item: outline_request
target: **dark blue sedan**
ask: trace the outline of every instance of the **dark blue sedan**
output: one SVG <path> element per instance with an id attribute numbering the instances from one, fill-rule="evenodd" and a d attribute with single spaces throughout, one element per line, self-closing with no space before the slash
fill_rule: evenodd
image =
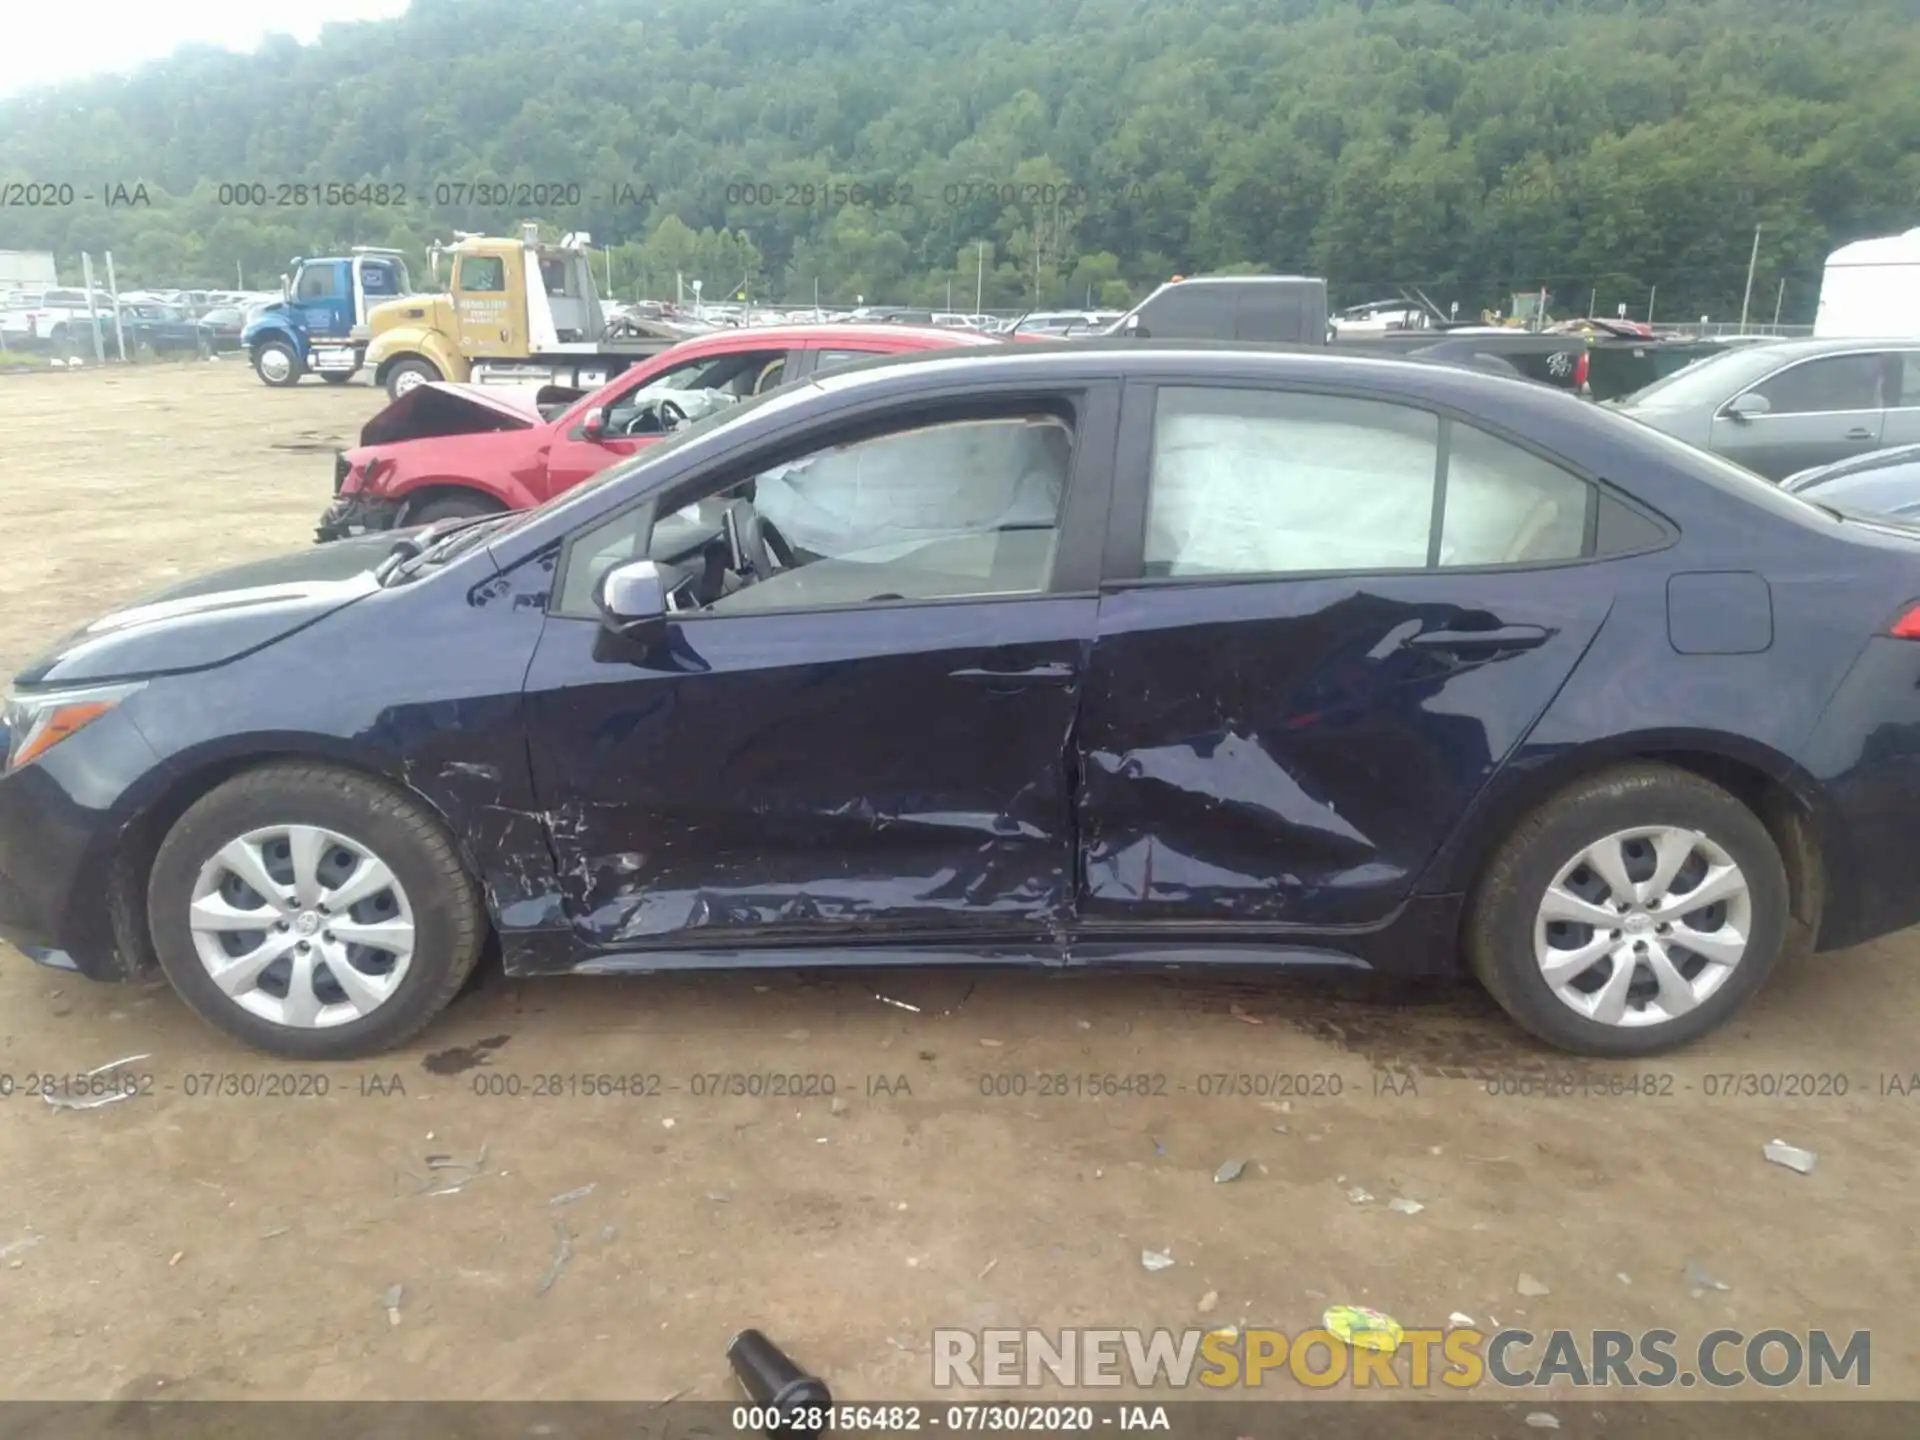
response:
<path id="1" fill-rule="evenodd" d="M 1906 518 L 1920 516 L 1920 445 L 1908 445 L 1876 451 L 1800 472 L 1782 481 L 1782 488 L 1809 500 L 1833 507 Z"/>
<path id="2" fill-rule="evenodd" d="M 759 397 L 691 426 L 543 508 L 319 548 L 189 584 L 81 630 L 20 676 L 0 740 L 0 932 L 44 961 L 112 981 L 156 965 L 203 1016 L 259 1048 L 306 1059 L 367 1054 L 411 1037 L 455 995 L 493 934 L 510 974 L 875 963 L 1268 964 L 1431 974 L 1465 963 L 1522 1026 L 1570 1051 L 1633 1056 L 1692 1041 L 1753 995 L 1784 951 L 1845 946 L 1920 920 L 1910 846 L 1920 779 L 1920 528 L 1840 516 L 1621 416 L 1532 384 L 1416 361 L 1098 341 L 867 365 Z"/>

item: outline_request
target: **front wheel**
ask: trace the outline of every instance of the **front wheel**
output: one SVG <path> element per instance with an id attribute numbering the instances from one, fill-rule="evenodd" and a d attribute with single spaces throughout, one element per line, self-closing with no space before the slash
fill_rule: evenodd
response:
<path id="1" fill-rule="evenodd" d="M 396 400 L 422 384 L 441 381 L 443 377 L 441 371 L 430 361 L 417 357 L 411 357 L 394 362 L 388 369 L 385 381 L 385 387 L 391 398 Z"/>
<path id="2" fill-rule="evenodd" d="M 409 508 L 401 522 L 402 527 L 430 524 L 444 520 L 469 518 L 506 512 L 505 507 L 492 498 L 477 494 L 445 494 Z"/>
<path id="3" fill-rule="evenodd" d="M 296 384 L 304 372 L 304 366 L 293 346 L 282 340 L 267 340 L 255 347 L 253 354 L 253 365 L 260 379 L 267 385 L 278 388 Z"/>
<path id="4" fill-rule="evenodd" d="M 423 805 L 396 788 L 357 773 L 319 764 L 277 764 L 241 775 L 205 795 L 176 823 L 159 850 L 148 887 L 148 919 L 161 966 L 177 993 L 206 1020 L 258 1049 L 305 1061 L 342 1059 L 385 1051 L 411 1038 L 453 999 L 477 963 L 485 934 L 480 897 L 443 826 Z"/>
<path id="5" fill-rule="evenodd" d="M 1467 921 L 1467 957 L 1483 985 L 1522 1027 L 1560 1049 L 1596 1056 L 1646 1056 L 1685 1044 L 1718 1027 L 1760 988 L 1783 948 L 1788 926 L 1788 881 L 1780 853 L 1761 819 L 1728 792 L 1693 774 L 1662 764 L 1635 764 L 1588 777 L 1549 799 L 1518 825 L 1486 866 Z"/>

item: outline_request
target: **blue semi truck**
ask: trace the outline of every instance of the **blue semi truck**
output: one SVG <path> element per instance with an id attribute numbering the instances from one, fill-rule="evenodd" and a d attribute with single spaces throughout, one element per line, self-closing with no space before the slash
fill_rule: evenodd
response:
<path id="1" fill-rule="evenodd" d="M 374 306 L 412 293 L 402 251 L 356 246 L 348 257 L 295 258 L 291 273 L 282 277 L 282 300 L 261 307 L 243 330 L 242 345 L 261 380 L 272 387 L 291 386 L 311 371 L 330 383 L 343 384 L 359 370 L 368 343 L 367 317 Z"/>

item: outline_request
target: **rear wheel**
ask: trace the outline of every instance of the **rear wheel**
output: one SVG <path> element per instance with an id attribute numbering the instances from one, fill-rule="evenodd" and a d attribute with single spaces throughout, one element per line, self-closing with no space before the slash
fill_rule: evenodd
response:
<path id="1" fill-rule="evenodd" d="M 254 348 L 252 362 L 258 376 L 265 384 L 278 388 L 296 384 L 304 372 L 304 367 L 294 347 L 284 340 L 272 339 L 260 343 Z"/>
<path id="2" fill-rule="evenodd" d="M 148 886 L 148 919 L 159 962 L 176 991 L 209 1022 L 259 1049 L 299 1059 L 328 1060 L 376 1053 L 401 1044 L 424 1027 L 458 993 L 481 953 L 485 930 L 480 898 L 442 825 L 423 805 L 399 790 L 354 772 L 322 765 L 282 764 L 251 771 L 215 789 L 189 809 L 163 841 Z"/>
<path id="3" fill-rule="evenodd" d="M 1653 1054 L 1687 1043 L 1720 1025 L 1759 989 L 1783 948 L 1788 923 L 1788 881 L 1779 851 L 1759 818 L 1726 791 L 1693 774 L 1661 764 L 1622 767 L 1582 780 L 1548 800 L 1518 825 L 1491 860 L 1477 888 L 1466 931 L 1468 959 L 1487 990 L 1527 1031 L 1561 1048 L 1583 1054 L 1621 1056 Z"/>
<path id="4" fill-rule="evenodd" d="M 386 371 L 385 386 L 391 398 L 397 399 L 422 384 L 441 381 L 444 377 L 438 367 L 428 360 L 417 357 L 409 357 L 394 362 Z"/>

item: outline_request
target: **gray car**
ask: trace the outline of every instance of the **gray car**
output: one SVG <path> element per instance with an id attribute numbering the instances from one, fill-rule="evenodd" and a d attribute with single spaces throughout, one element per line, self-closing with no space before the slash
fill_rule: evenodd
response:
<path id="1" fill-rule="evenodd" d="M 1798 340 L 1745 346 L 1697 362 L 1611 405 L 1625 414 L 1775 480 L 1884 447 L 1920 442 L 1920 336 L 1908 341 Z"/>

